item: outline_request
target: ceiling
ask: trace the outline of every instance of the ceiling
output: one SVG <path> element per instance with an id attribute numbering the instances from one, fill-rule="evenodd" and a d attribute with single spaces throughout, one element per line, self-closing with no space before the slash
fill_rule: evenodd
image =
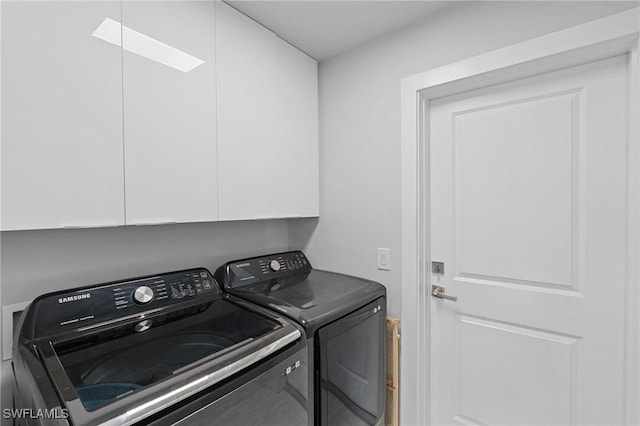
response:
<path id="1" fill-rule="evenodd" d="M 348 50 L 360 44 L 422 19 L 452 4 L 451 1 L 435 1 L 397 0 L 381 1 L 355 0 L 347 1 L 325 0 L 265 0 L 226 0 L 229 4 L 273 31 L 281 37 L 319 61 L 324 60 Z"/>

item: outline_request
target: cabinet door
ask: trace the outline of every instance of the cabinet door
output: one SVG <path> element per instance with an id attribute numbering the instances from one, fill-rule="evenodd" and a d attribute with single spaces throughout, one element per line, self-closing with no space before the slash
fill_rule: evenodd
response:
<path id="1" fill-rule="evenodd" d="M 280 166 L 279 156 L 281 155 L 274 137 L 279 105 L 275 83 L 277 79 L 276 62 L 273 54 L 276 41 L 276 35 L 224 3 L 218 3 L 217 8 L 216 36 L 218 105 L 219 211 L 221 220 L 255 219 L 278 216 L 278 199 L 282 184 L 275 169 Z"/>
<path id="2" fill-rule="evenodd" d="M 317 62 L 282 39 L 276 39 L 275 54 L 277 69 L 277 94 L 278 106 L 275 110 L 278 114 L 275 141 L 278 147 L 277 167 L 272 170 L 278 173 L 280 216 L 287 217 L 306 217 L 319 215 L 319 171 Z"/>
<path id="3" fill-rule="evenodd" d="M 221 2 L 218 6 L 217 28 L 218 92 L 218 104 L 219 204 L 220 220 L 228 220 L 285 217 L 316 216 L 318 212 L 317 63 L 260 25 Z"/>
<path id="4" fill-rule="evenodd" d="M 216 92 L 215 79 L 215 5 L 213 1 L 134 1 L 124 0 L 123 5 L 123 57 L 126 224 L 209 221 L 217 220 Z"/>
<path id="5" fill-rule="evenodd" d="M 120 2 L 2 1 L 2 230 L 122 225 L 124 221 L 121 53 L 118 47 L 91 36 L 105 18 L 120 20 Z"/>

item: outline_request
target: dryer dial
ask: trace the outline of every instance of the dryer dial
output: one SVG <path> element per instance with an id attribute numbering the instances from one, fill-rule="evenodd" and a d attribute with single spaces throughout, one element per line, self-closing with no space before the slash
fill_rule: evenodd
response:
<path id="1" fill-rule="evenodd" d="M 280 262 L 277 260 L 275 259 L 270 261 L 269 266 L 270 269 L 275 272 L 278 272 L 281 268 Z"/>

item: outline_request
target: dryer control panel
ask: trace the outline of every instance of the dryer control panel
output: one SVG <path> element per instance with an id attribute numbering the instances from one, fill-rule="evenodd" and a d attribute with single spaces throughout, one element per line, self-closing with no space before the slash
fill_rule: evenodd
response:
<path id="1" fill-rule="evenodd" d="M 38 309 L 37 322 L 32 327 L 34 338 L 50 335 L 76 328 L 83 328 L 152 310 L 154 311 L 221 293 L 210 272 L 205 269 L 194 269 L 105 284 L 55 293 L 42 296 L 33 302 L 33 308 Z"/>
<path id="2" fill-rule="evenodd" d="M 293 275 L 298 275 L 312 270 L 311 265 L 305 255 L 300 251 L 292 251 L 290 252 L 280 253 L 266 256 L 258 257 L 231 262 L 226 264 L 216 272 L 216 279 L 224 286 L 228 288 L 235 288 L 246 285 L 282 277 Z"/>

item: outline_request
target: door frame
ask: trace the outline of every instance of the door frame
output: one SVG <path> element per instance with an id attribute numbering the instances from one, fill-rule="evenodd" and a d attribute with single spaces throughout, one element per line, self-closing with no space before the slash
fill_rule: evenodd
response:
<path id="1" fill-rule="evenodd" d="M 629 234 L 627 241 L 625 367 L 628 372 L 625 387 L 625 424 L 640 424 L 640 407 L 631 402 L 640 400 L 640 291 L 640 12 L 640 7 L 629 10 L 411 76 L 402 79 L 401 88 L 401 324 L 402 330 L 400 398 L 401 404 L 401 425 L 428 425 L 430 412 L 429 347 L 430 282 L 429 177 L 429 109 L 431 100 L 474 89 L 507 82 L 603 59 L 622 54 L 629 54 L 628 142 L 627 209 L 627 227 Z"/>

